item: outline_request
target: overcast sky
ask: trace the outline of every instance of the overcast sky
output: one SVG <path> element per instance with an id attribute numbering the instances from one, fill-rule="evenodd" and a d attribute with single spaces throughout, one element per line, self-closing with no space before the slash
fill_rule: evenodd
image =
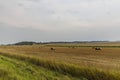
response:
<path id="1" fill-rule="evenodd" d="M 88 41 L 97 40 L 120 40 L 120 0 L 0 0 L 0 43 L 12 43 L 20 41 L 39 41 L 37 42 L 44 41 L 76 41 L 80 40 L 81 41 L 86 40 L 84 41 L 90 40 Z"/>

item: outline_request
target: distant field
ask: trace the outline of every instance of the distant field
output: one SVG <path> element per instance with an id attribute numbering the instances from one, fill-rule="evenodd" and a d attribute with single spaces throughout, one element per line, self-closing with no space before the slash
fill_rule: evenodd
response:
<path id="1" fill-rule="evenodd" d="M 82 43 L 75 43 L 77 44 L 73 43 L 69 44 L 68 43 L 64 44 L 46 44 L 49 46 L 64 47 L 74 46 L 79 47 L 90 47 L 95 46 L 108 47 L 120 47 L 120 42 L 84 42 Z"/>
<path id="2" fill-rule="evenodd" d="M 48 61 L 51 61 L 52 63 L 63 64 L 70 65 L 66 67 L 68 67 L 73 65 L 75 66 L 84 68 L 89 69 L 89 68 L 91 69 L 95 68 L 93 69 L 101 70 L 105 72 L 110 72 L 110 74 L 115 74 L 116 76 L 120 74 L 119 69 L 120 71 L 120 47 L 119 49 L 120 43 L 83 43 L 81 44 L 46 44 L 26 46 L 0 46 L 0 51 L 2 54 L 0 55 L 7 53 L 7 55 L 17 55 L 18 56 L 22 55 L 36 58 L 37 59 Z M 102 48 L 102 50 L 101 51 L 97 51 L 92 48 L 92 46 L 101 46 Z M 87 77 L 84 75 L 82 76 L 87 78 L 83 80 L 101 80 L 101 79 L 98 78 L 94 79 L 96 78 L 91 79 L 89 73 L 89 77 Z M 76 80 L 78 79 L 80 75 L 77 75 L 78 73 L 76 74 L 77 76 L 73 75 L 71 71 L 70 73 L 67 69 L 66 72 L 72 76 L 77 77 Z M 49 65 L 51 70 L 55 70 L 56 69 L 53 69 L 52 65 L 53 64 Z M 62 67 L 60 71 L 56 68 L 57 71 L 61 73 Z M 56 50 L 54 51 L 49 48 L 53 48 Z M 47 66 L 43 65 L 44 68 L 48 68 Z M 120 79 L 120 78 L 116 79 L 113 80 L 118 80 Z M 112 78 L 108 80 L 112 80 L 114 79 Z M 102 79 L 102 80 L 106 80 L 107 79 Z M 53 66 L 57 66 L 56 64 Z M 2 56 L 6 56 L 6 55 L 4 55 Z M 13 57 L 12 57 L 10 58 L 15 58 Z M 50 80 L 55 80 L 53 79 L 52 79 Z M 30 61 L 29 59 L 28 61 Z M 92 74 L 91 76 L 93 76 Z M 8 57 L 10 56 L 7 56 Z M 100 75 L 99 76 L 100 78 Z"/>

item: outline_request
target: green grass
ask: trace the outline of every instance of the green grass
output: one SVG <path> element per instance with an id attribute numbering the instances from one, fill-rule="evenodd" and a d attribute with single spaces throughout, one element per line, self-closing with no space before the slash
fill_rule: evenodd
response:
<path id="1" fill-rule="evenodd" d="M 77 78 L 75 78 L 68 75 L 64 75 L 59 73 L 55 71 L 53 71 L 43 68 L 39 66 L 37 66 L 28 62 L 15 59 L 9 58 L 4 56 L 0 56 L 0 80 L 80 80 Z"/>
<path id="2" fill-rule="evenodd" d="M 74 80 L 78 80 L 76 79 L 78 78 L 82 80 L 120 80 L 120 73 L 118 72 L 110 71 L 106 71 L 94 68 L 84 67 L 77 66 L 72 64 L 64 63 L 57 63 L 53 61 L 47 60 L 39 59 L 35 57 L 28 56 L 15 54 L 1 53 L 1 55 L 6 56 L 10 58 L 14 58 L 25 62 L 28 62 L 35 65 L 39 67 L 43 67 L 49 70 L 52 70 L 54 72 L 58 72 L 65 75 L 69 75 L 77 78 Z M 28 67 L 28 68 L 25 66 L 24 65 L 25 71 L 27 70 L 28 72 L 24 72 L 27 74 L 21 75 L 27 78 L 25 79 L 28 80 L 26 79 L 30 80 L 28 79 L 32 80 L 31 77 L 33 77 L 32 73 L 30 76 L 30 74 L 32 69 L 31 68 L 33 67 Z M 45 74 L 47 77 L 49 79 L 42 79 L 44 80 L 57 80 L 53 78 L 55 78 L 55 74 L 54 76 L 52 72 L 51 74 L 53 75 L 53 77 L 49 77 L 50 74 L 49 74 L 47 73 L 49 72 L 45 73 L 46 71 L 42 71 L 44 72 L 44 76 Z M 40 71 L 36 69 L 39 72 L 41 72 L 41 69 Z M 63 80 L 67 80 L 67 79 L 60 79 Z M 33 80 L 34 80 L 38 80 L 34 78 Z M 21 70 L 18 70 L 18 72 L 21 71 Z M 24 70 L 24 69 L 22 70 L 23 72 Z M 72 78 L 69 78 L 68 80 L 70 79 Z M 39 79 L 39 80 L 43 80 L 41 79 Z M 37 78 L 37 75 L 35 75 L 36 76 Z M 23 64 L 22 62 L 21 64 Z M 11 68 L 10 70 L 12 70 Z M 40 78 L 42 77 L 40 77 L 38 76 Z M 47 75 L 48 74 L 48 76 Z"/>

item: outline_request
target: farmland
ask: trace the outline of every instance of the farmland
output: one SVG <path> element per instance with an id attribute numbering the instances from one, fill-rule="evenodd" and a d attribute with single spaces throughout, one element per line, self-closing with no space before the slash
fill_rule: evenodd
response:
<path id="1" fill-rule="evenodd" d="M 25 71 L 25 74 L 22 75 L 34 76 L 33 80 L 39 80 L 37 79 L 44 80 L 68 80 L 79 80 L 77 79 L 84 80 L 120 80 L 120 71 L 119 73 L 120 67 L 120 49 L 119 47 L 120 43 L 115 42 L 113 43 L 91 43 L 73 44 L 47 44 L 31 45 L 13 46 L 15 45 L 9 46 L 0 46 L 0 53 L 3 58 L 7 59 L 5 63 L 10 63 L 8 64 L 13 65 L 13 62 L 18 64 L 22 66 L 20 67 L 14 68 L 18 70 L 19 73 L 19 69 L 20 69 L 23 65 L 25 70 L 27 67 L 26 63 L 27 64 L 31 65 L 29 66 L 27 66 L 35 70 L 38 74 L 35 75 L 29 74 L 29 71 Z M 96 46 L 102 47 L 102 50 L 98 51 L 97 51 L 91 47 Z M 43 77 L 43 79 L 40 78 L 41 74 L 40 72 L 47 72 L 43 74 L 46 75 L 47 73 L 47 78 Z M 23 78 L 16 78 L 16 80 L 28 80 Z M 55 51 L 51 50 L 52 47 L 53 49 L 54 47 Z M 63 79 L 60 78 L 60 76 L 63 76 Z M 16 75 L 20 77 L 21 74 Z M 1 61 L 5 60 L 1 58 Z M 10 65 L 5 65 L 4 63 L 5 66 L 9 66 Z M 10 69 L 10 70 L 14 71 L 15 70 Z M 56 79 L 56 74 L 58 75 Z M 12 61 L 12 63 L 10 62 L 8 61 Z M 3 65 L 3 64 L 0 65 L 0 66 Z M 52 78 L 49 77 L 52 76 Z"/>

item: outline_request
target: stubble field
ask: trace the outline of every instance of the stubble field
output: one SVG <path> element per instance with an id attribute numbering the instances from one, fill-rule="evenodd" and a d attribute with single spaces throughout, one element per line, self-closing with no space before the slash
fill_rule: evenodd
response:
<path id="1" fill-rule="evenodd" d="M 119 75 L 120 75 L 119 69 L 120 71 L 120 52 L 119 43 L 85 43 L 83 44 L 48 44 L 32 45 L 26 46 L 28 45 L 20 46 L 0 46 L 0 52 L 2 56 L 7 56 L 5 57 L 13 58 L 29 62 L 32 62 L 32 64 L 34 64 L 42 67 L 53 71 L 56 71 L 62 74 L 69 75 L 70 75 L 77 78 L 85 80 L 108 80 L 106 79 L 113 80 L 118 80 L 120 79 Z M 96 50 L 92 48 L 94 46 L 98 46 L 102 48 L 102 50 Z M 40 60 L 37 64 L 36 63 L 33 59 L 31 60 L 29 59 L 32 58 Z M 19 58 L 18 56 L 23 57 L 28 59 L 26 60 L 22 59 L 24 58 Z M 51 48 L 53 48 L 56 50 L 51 50 Z M 74 71 L 77 70 L 78 68 L 78 71 Z M 50 65 L 45 65 L 48 64 Z M 63 65 L 62 67 L 60 66 Z M 103 78 L 106 77 L 108 78 Z M 82 70 L 84 71 L 81 71 Z M 33 60 L 33 62 L 32 61 Z"/>

